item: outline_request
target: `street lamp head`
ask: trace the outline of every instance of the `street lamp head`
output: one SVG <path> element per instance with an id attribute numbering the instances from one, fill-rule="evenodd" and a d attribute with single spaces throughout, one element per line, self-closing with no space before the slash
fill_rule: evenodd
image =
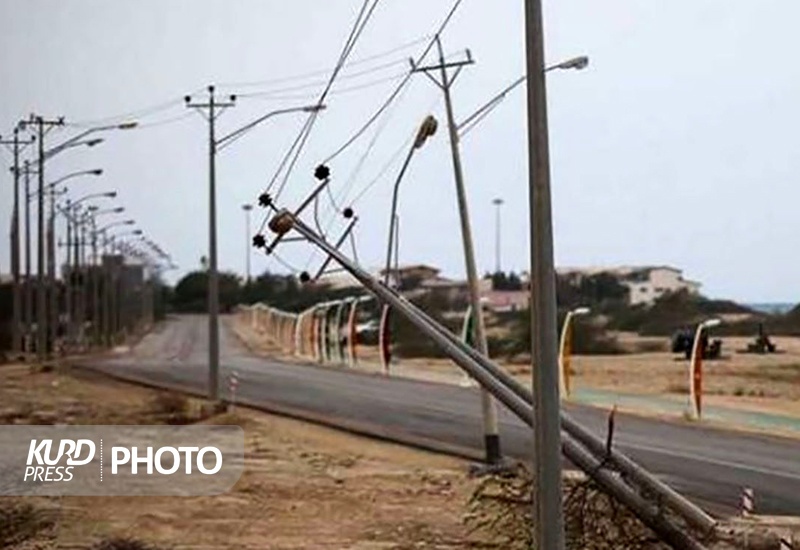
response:
<path id="1" fill-rule="evenodd" d="M 548 67 L 543 71 L 548 72 L 556 69 L 565 70 L 573 69 L 576 70 L 581 70 L 585 68 L 589 65 L 589 60 L 588 56 L 579 56 L 564 61 Z"/>
<path id="2" fill-rule="evenodd" d="M 312 105 L 301 108 L 303 112 L 317 112 L 326 109 L 326 105 L 322 104 L 318 104 L 320 105 Z"/>
<path id="3" fill-rule="evenodd" d="M 132 235 L 134 235 L 139 236 L 143 234 L 143 231 L 138 229 L 133 231 L 132 230 Z"/>
<path id="4" fill-rule="evenodd" d="M 90 170 L 89 174 L 97 176 L 99 176 L 103 174 L 103 170 L 101 169 Z"/>
<path id="5" fill-rule="evenodd" d="M 125 225 L 131 225 L 135 224 L 135 220 L 131 219 L 127 220 L 126 220 L 123 222 L 121 222 Z"/>
<path id="6" fill-rule="evenodd" d="M 108 192 L 103 194 L 103 196 L 110 198 L 116 198 L 117 194 L 116 190 L 111 192 Z"/>
<path id="7" fill-rule="evenodd" d="M 499 206 L 503 204 L 504 202 L 505 201 L 501 198 L 496 198 L 492 200 L 492 204 Z"/>
<path id="8" fill-rule="evenodd" d="M 86 146 L 91 147 L 93 147 L 103 142 L 105 140 L 102 138 L 94 138 L 96 139 L 92 139 L 85 142 Z"/>
<path id="9" fill-rule="evenodd" d="M 251 211 L 253 208 L 252 204 L 248 204 L 250 203 L 242 205 L 242 209 L 245 211 Z"/>
<path id="10" fill-rule="evenodd" d="M 414 142 L 414 148 L 420 149 L 427 139 L 435 134 L 438 126 L 437 120 L 432 115 L 428 115 L 424 120 L 420 126 Z"/>
<path id="11" fill-rule="evenodd" d="M 117 207 L 112 210 L 113 213 L 121 213 L 125 211 L 125 208 L 123 207 Z"/>
<path id="12" fill-rule="evenodd" d="M 572 68 L 579 70 L 585 69 L 589 64 L 589 56 L 581 56 L 576 58 L 572 65 Z"/>
<path id="13" fill-rule="evenodd" d="M 127 130 L 136 128 L 138 126 L 138 122 L 136 121 L 127 121 L 117 125 L 117 129 L 123 130 Z"/>
<path id="14" fill-rule="evenodd" d="M 701 323 L 701 327 L 705 329 L 716 327 L 720 325 L 721 325 L 722 321 L 718 318 L 713 318 L 715 319 L 709 319 Z"/>
<path id="15" fill-rule="evenodd" d="M 580 316 L 587 315 L 592 311 L 587 307 L 579 307 L 572 310 L 572 312 L 573 316 Z"/>

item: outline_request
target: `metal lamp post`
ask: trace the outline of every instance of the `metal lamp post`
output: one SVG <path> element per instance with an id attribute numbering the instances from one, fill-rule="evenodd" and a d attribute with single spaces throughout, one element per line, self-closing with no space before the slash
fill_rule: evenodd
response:
<path id="1" fill-rule="evenodd" d="M 104 279 L 101 316 L 102 320 L 102 340 L 108 348 L 113 344 L 113 336 L 116 332 L 116 307 L 118 303 L 116 289 L 116 267 L 113 262 L 109 262 L 107 266 L 103 265 L 104 263 L 101 258 L 101 264 L 95 268 L 99 271 L 101 268 L 104 272 Z M 109 235 L 109 230 L 117 227 L 135 225 L 135 220 L 129 219 L 109 223 L 94 232 L 95 235 L 103 233 L 103 245 L 104 253 L 112 254 L 115 249 L 115 235 Z M 112 292 L 112 286 L 115 286 Z"/>
<path id="2" fill-rule="evenodd" d="M 37 298 L 37 311 L 36 315 L 37 329 L 37 353 L 39 361 L 43 362 L 47 356 L 47 323 L 47 310 L 44 268 L 45 264 L 44 237 L 45 232 L 44 213 L 44 182 L 45 162 L 64 150 L 81 145 L 94 146 L 102 142 L 102 139 L 83 139 L 95 132 L 117 129 L 130 129 L 136 126 L 136 122 L 128 122 L 117 125 L 102 126 L 91 128 L 48 150 L 44 146 L 46 129 L 64 125 L 63 118 L 55 120 L 45 120 L 42 116 L 31 115 L 29 120 L 20 122 L 20 128 L 34 126 L 37 130 L 38 157 L 37 161 L 38 167 L 37 173 L 38 177 L 38 241 Z"/>
<path id="3" fill-rule="evenodd" d="M 78 171 L 64 176 L 47 185 L 45 189 L 49 194 L 49 213 L 47 237 L 47 273 L 49 292 L 49 315 L 50 342 L 57 342 L 60 322 L 59 317 L 59 295 L 57 279 L 57 268 L 55 222 L 56 218 L 55 198 L 59 185 L 68 180 L 83 176 L 100 176 L 103 172 L 102 168 Z M 67 288 L 67 292 L 71 291 Z"/>
<path id="4" fill-rule="evenodd" d="M 531 300 L 532 378 L 534 420 L 533 441 L 533 479 L 534 546 L 539 550 L 564 550 L 564 526 L 562 505 L 560 408 L 557 352 L 556 303 L 554 253 L 550 180 L 550 165 L 545 72 L 544 32 L 541 0 L 525 0 L 525 44 L 526 50 L 529 194 Z M 588 65 L 588 57 L 579 61 L 571 60 L 553 68 L 582 68 Z"/>
<path id="5" fill-rule="evenodd" d="M 384 284 L 389 285 L 391 274 L 391 261 L 394 242 L 397 238 L 397 217 L 396 213 L 398 200 L 399 186 L 406 172 L 414 153 L 424 145 L 428 138 L 433 136 L 437 130 L 438 124 L 436 120 L 432 115 L 428 115 L 419 126 L 413 142 L 395 181 L 393 189 L 392 201 L 389 219 L 389 228 L 384 276 Z M 391 357 L 390 344 L 390 308 L 388 304 L 383 304 L 380 318 L 379 337 L 381 364 L 384 374 L 389 374 Z M 399 286 L 399 279 L 394 282 Z M 395 277 L 399 277 L 399 273 L 395 273 Z"/>

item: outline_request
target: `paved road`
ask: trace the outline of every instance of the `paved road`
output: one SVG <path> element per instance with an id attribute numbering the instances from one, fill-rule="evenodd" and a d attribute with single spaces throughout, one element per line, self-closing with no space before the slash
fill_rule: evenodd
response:
<path id="1" fill-rule="evenodd" d="M 380 432 L 427 438 L 450 445 L 480 451 L 482 445 L 479 398 L 475 389 L 404 379 L 391 378 L 333 368 L 282 363 L 253 356 L 224 325 L 221 334 L 221 377 L 224 381 L 234 368 L 240 380 L 238 398 L 241 402 L 283 407 L 312 414 L 320 418 L 341 420 Z M 618 415 L 615 440 L 617 447 L 680 490 L 718 513 L 736 513 L 742 487 L 755 488 L 757 512 L 765 514 L 800 514 L 800 441 L 732 432 L 623 415 Z M 90 366 L 121 376 L 199 391 L 204 391 L 207 375 L 206 318 L 201 316 L 177 317 L 146 338 L 129 353 L 100 361 Z M 507 411 L 501 410 L 501 439 L 505 453 L 521 458 L 530 456 L 530 431 Z M 605 434 L 605 412 L 585 406 L 568 405 L 569 412 L 579 421 L 599 434 Z M 226 395 L 228 384 L 221 384 Z"/>

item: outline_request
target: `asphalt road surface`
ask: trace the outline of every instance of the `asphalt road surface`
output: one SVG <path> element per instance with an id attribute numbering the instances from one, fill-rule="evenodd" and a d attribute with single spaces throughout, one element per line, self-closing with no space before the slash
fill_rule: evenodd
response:
<path id="1" fill-rule="evenodd" d="M 482 442 L 479 392 L 471 388 L 386 377 L 339 368 L 289 364 L 253 356 L 223 323 L 221 331 L 221 357 L 220 390 L 228 397 L 228 375 L 234 370 L 239 379 L 236 401 L 257 406 L 276 407 L 328 421 L 339 422 L 387 437 L 422 438 L 455 448 L 482 452 Z M 680 491 L 716 513 L 733 515 L 738 509 L 743 486 L 755 489 L 757 514 L 800 515 L 800 441 L 714 429 L 678 422 L 668 422 L 617 414 L 615 446 Z M 207 319 L 203 316 L 184 316 L 171 320 L 128 352 L 87 365 L 125 378 L 198 392 L 205 391 L 207 379 Z M 529 429 L 503 408 L 500 412 L 500 434 L 504 453 L 519 458 L 530 457 L 532 439 Z M 589 407 L 567 404 L 567 409 L 578 421 L 605 438 L 606 412 Z"/>

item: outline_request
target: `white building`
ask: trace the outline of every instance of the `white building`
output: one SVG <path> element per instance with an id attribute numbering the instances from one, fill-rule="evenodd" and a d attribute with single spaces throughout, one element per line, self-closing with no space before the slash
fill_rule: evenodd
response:
<path id="1" fill-rule="evenodd" d="M 701 286 L 700 282 L 684 279 L 682 270 L 669 266 L 661 266 L 631 266 L 609 267 L 565 268 L 556 270 L 559 275 L 570 276 L 588 276 L 606 273 L 617 277 L 620 283 L 629 289 L 629 305 L 651 304 L 663 295 L 684 290 L 697 295 Z"/>

